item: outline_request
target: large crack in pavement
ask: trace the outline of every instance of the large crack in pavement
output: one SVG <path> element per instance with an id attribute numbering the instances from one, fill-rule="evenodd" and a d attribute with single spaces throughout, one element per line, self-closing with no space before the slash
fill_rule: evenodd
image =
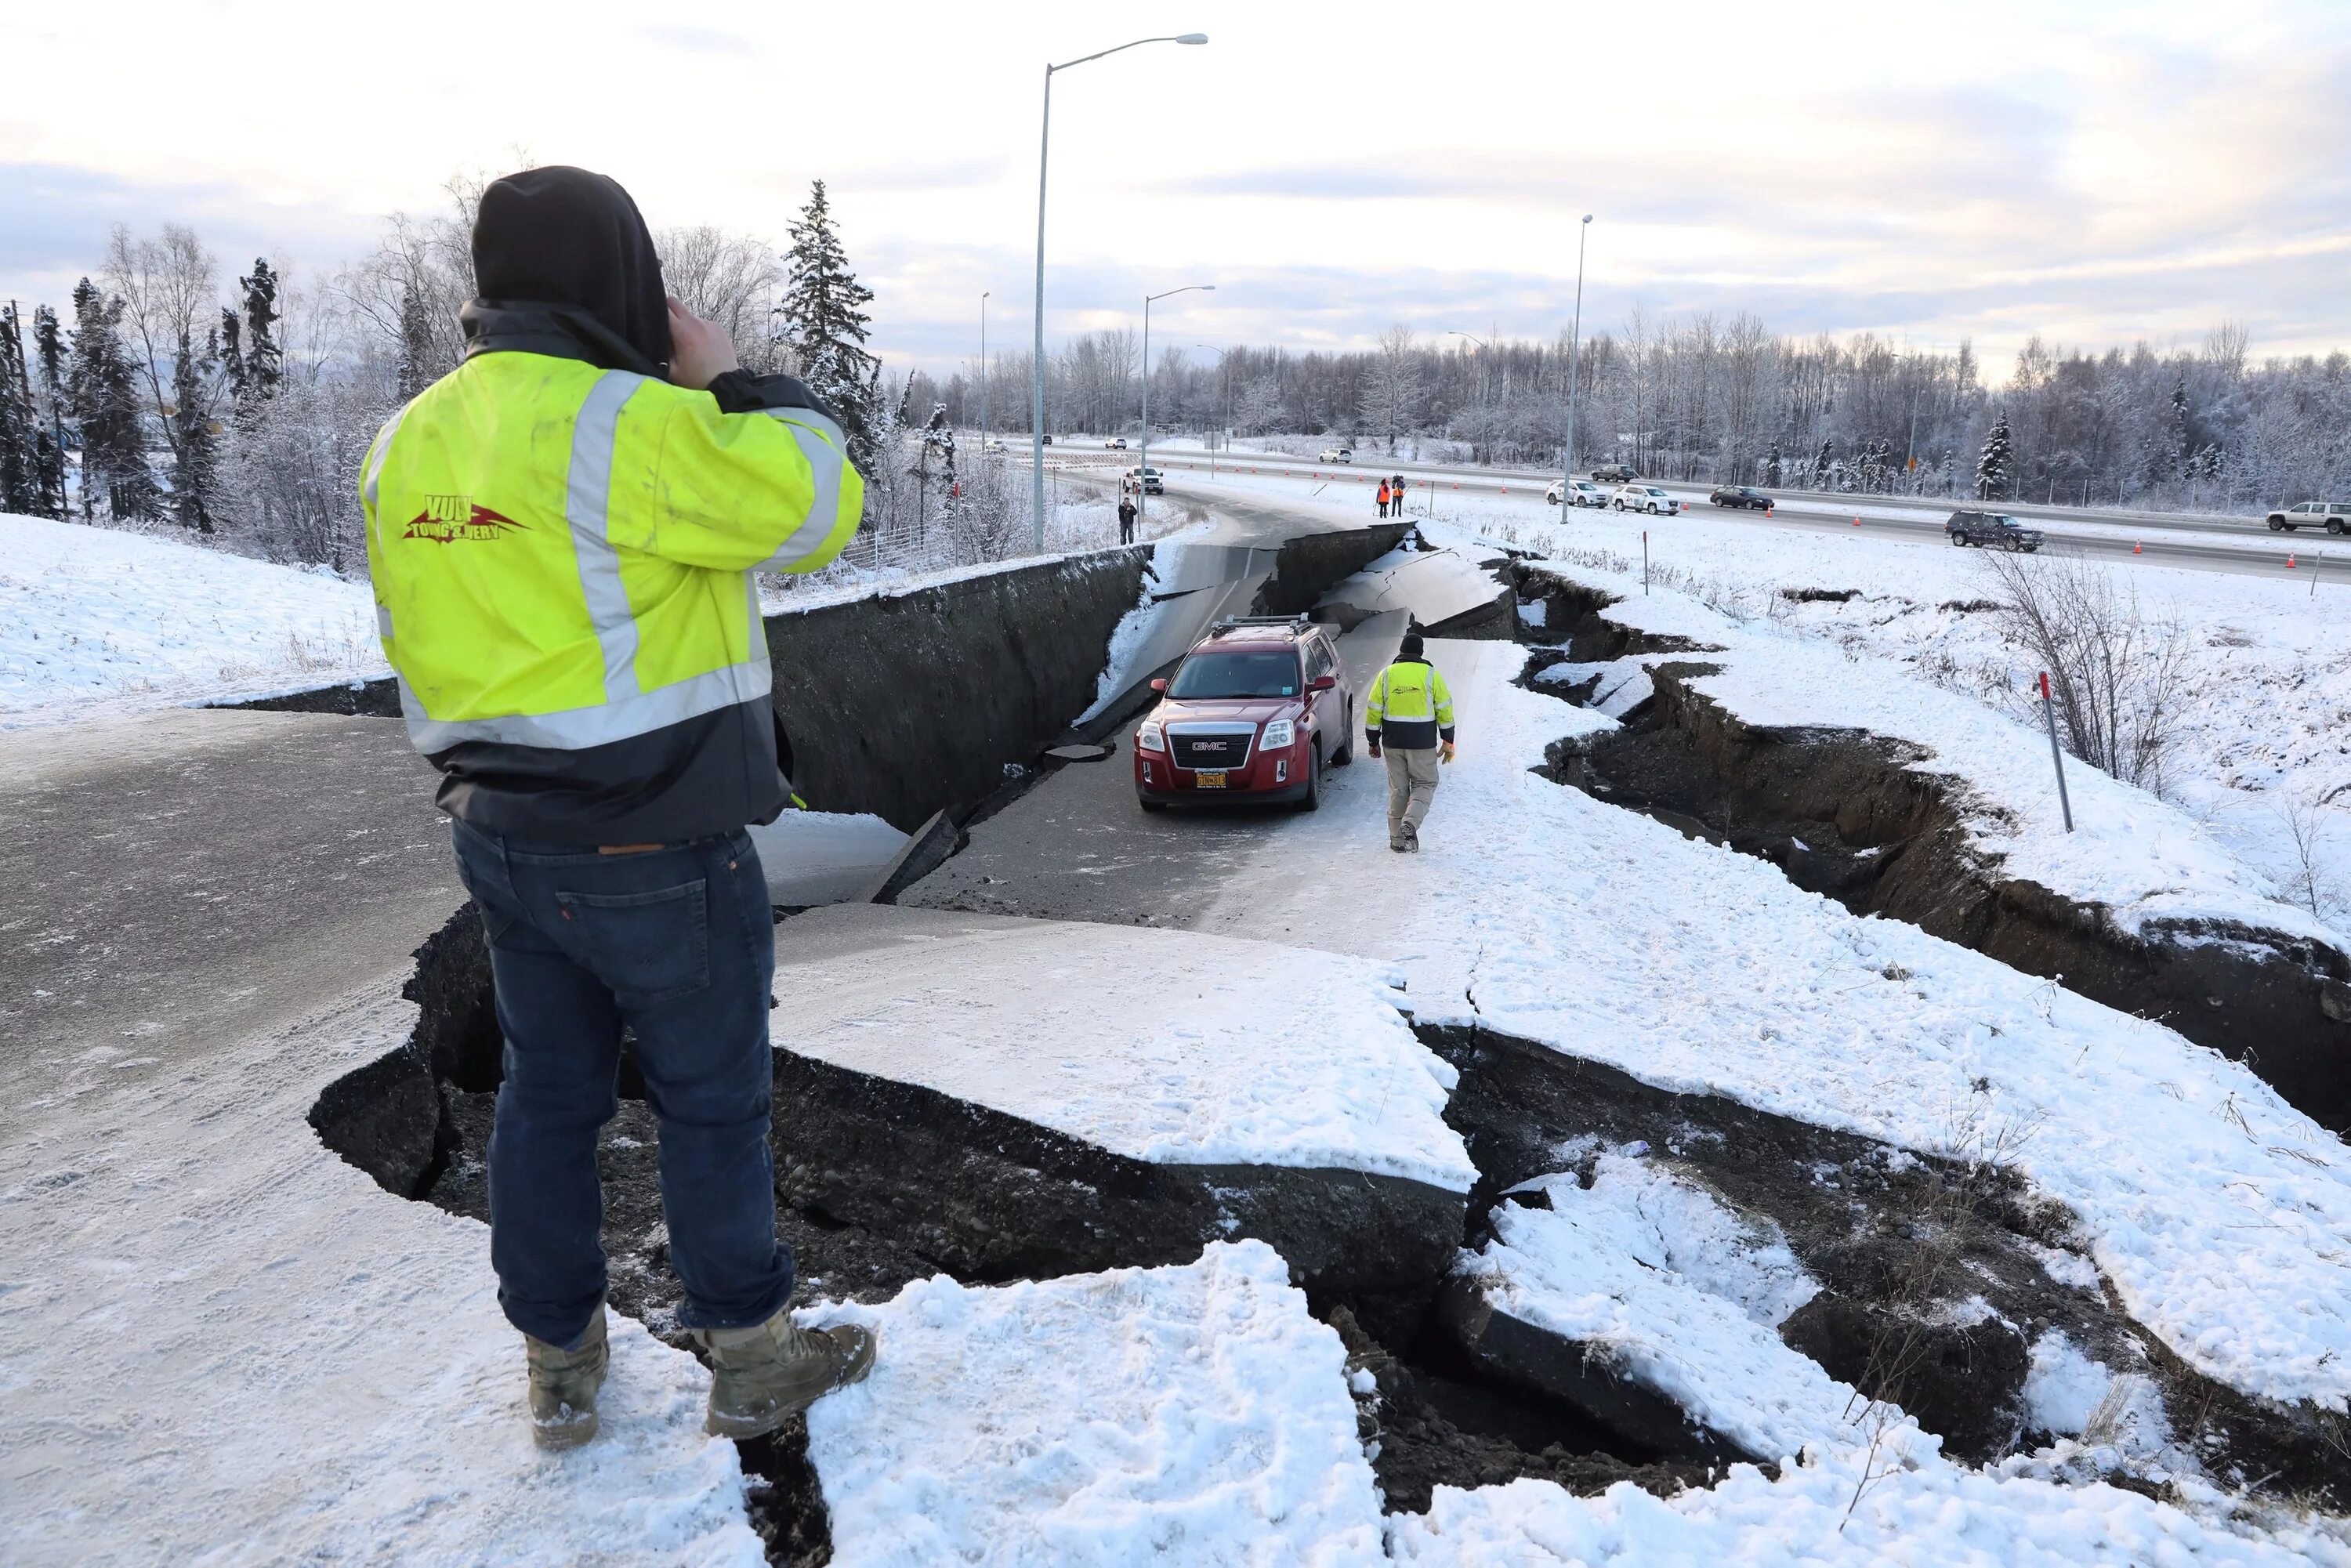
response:
<path id="1" fill-rule="evenodd" d="M 1513 566 L 1522 601 L 1542 603 L 1544 636 L 1562 640 L 1534 655 L 1528 675 L 1563 662 L 1587 667 L 1637 654 L 1688 654 L 1652 665 L 1653 693 L 1623 711 L 1619 730 L 1556 745 L 1547 761 L 1553 779 L 1777 865 L 1796 884 L 1840 901 L 1855 913 L 1896 918 L 2120 1010 L 2152 1019 L 2250 1066 L 2300 1111 L 2338 1133 L 2351 1129 L 2351 956 L 2307 940 L 2216 921 L 2154 923 L 2137 936 L 2119 927 L 2108 912 L 2008 874 L 1973 849 L 1956 779 L 1912 766 L 1926 756 L 1919 747 L 1858 730 L 1783 729 L 1747 724 L 1692 685 L 1719 671 L 1705 655 L 1722 651 L 1638 632 L 1604 616 L 1614 596 L 1541 567 Z M 1521 683 L 1583 706 L 1603 695 L 1585 683 L 1530 679 Z"/>

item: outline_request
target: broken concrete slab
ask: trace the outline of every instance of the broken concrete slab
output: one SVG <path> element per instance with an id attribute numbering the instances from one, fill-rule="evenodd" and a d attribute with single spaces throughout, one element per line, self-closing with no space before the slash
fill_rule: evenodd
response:
<path id="1" fill-rule="evenodd" d="M 1206 1239 L 1255 1235 L 1279 1247 L 1317 1296 L 1345 1301 L 1397 1331 L 1426 1303 L 1459 1241 L 1474 1166 L 1443 1114 L 1452 1071 L 1414 1038 L 1380 972 L 1358 960 L 1194 933 L 846 904 L 795 918 L 778 934 L 777 1140 L 780 1185 L 789 1202 L 895 1236 L 972 1278 L 992 1279 L 1190 1257 Z"/>
<path id="2" fill-rule="evenodd" d="M 910 836 L 871 813 L 835 813 L 790 810 L 769 824 L 753 824 L 747 829 L 759 855 L 773 904 L 779 907 L 811 907 L 864 897 L 907 846 Z"/>
<path id="3" fill-rule="evenodd" d="M 1468 556 L 1446 549 L 1421 551 L 1401 549 L 1381 557 L 1332 588 L 1316 605 L 1316 613 L 1348 629 L 1372 615 L 1394 610 L 1407 610 L 1429 635 L 1507 640 L 1514 635 L 1514 590 Z"/>
<path id="4" fill-rule="evenodd" d="M 1044 754 L 1047 758 L 1062 763 L 1087 762 L 1102 760 L 1112 754 L 1113 748 L 1110 745 L 1077 743 L 1049 747 Z"/>

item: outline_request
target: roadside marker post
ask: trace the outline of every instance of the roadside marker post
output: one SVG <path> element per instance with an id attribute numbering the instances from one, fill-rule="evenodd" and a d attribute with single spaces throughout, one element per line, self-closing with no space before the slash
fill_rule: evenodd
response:
<path id="1" fill-rule="evenodd" d="M 1645 597 L 1649 594 L 1649 532 L 1645 529 L 1642 536 L 1644 553 L 1643 566 L 1644 570 L 1643 577 Z"/>
<path id="2" fill-rule="evenodd" d="M 2063 765 L 2063 753 L 2059 744 L 2049 676 L 2046 671 L 2040 673 L 2039 681 L 2052 751 L 2065 831 L 2070 834 L 2075 830 L 2070 810 L 2070 801 Z"/>

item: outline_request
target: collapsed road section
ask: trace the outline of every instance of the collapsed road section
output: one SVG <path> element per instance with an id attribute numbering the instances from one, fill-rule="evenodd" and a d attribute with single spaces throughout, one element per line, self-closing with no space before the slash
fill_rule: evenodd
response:
<path id="1" fill-rule="evenodd" d="M 1697 603 L 1664 591 L 1643 599 L 1595 572 L 1522 563 L 1511 574 L 1552 651 L 1530 674 L 1532 687 L 1606 711 L 1622 725 L 1561 747 L 1550 760 L 1558 779 L 1780 865 L 1794 882 L 1859 912 L 1897 918 L 2243 1060 L 2293 1103 L 2334 1130 L 2351 1128 L 2351 960 L 2323 925 L 2246 885 L 2199 827 L 2173 808 L 2077 763 L 2071 768 L 2076 814 L 2097 858 L 2053 830 L 2053 803 L 2035 795 L 2050 764 L 2044 745 L 1974 704 L 1888 670 L 1870 684 L 1876 723 L 1836 722 L 1856 698 L 1842 656 L 1746 632 Z"/>

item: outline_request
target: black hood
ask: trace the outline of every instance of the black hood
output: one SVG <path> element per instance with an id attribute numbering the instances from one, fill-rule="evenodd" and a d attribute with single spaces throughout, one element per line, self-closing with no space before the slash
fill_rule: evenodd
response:
<path id="1" fill-rule="evenodd" d="M 471 353 L 510 349 L 585 359 L 601 367 L 664 377 L 672 349 L 661 267 L 650 233 L 630 195 L 612 179 L 576 168 L 559 166 L 528 170 L 496 181 L 483 192 L 471 242 L 477 296 L 461 313 Z"/>

